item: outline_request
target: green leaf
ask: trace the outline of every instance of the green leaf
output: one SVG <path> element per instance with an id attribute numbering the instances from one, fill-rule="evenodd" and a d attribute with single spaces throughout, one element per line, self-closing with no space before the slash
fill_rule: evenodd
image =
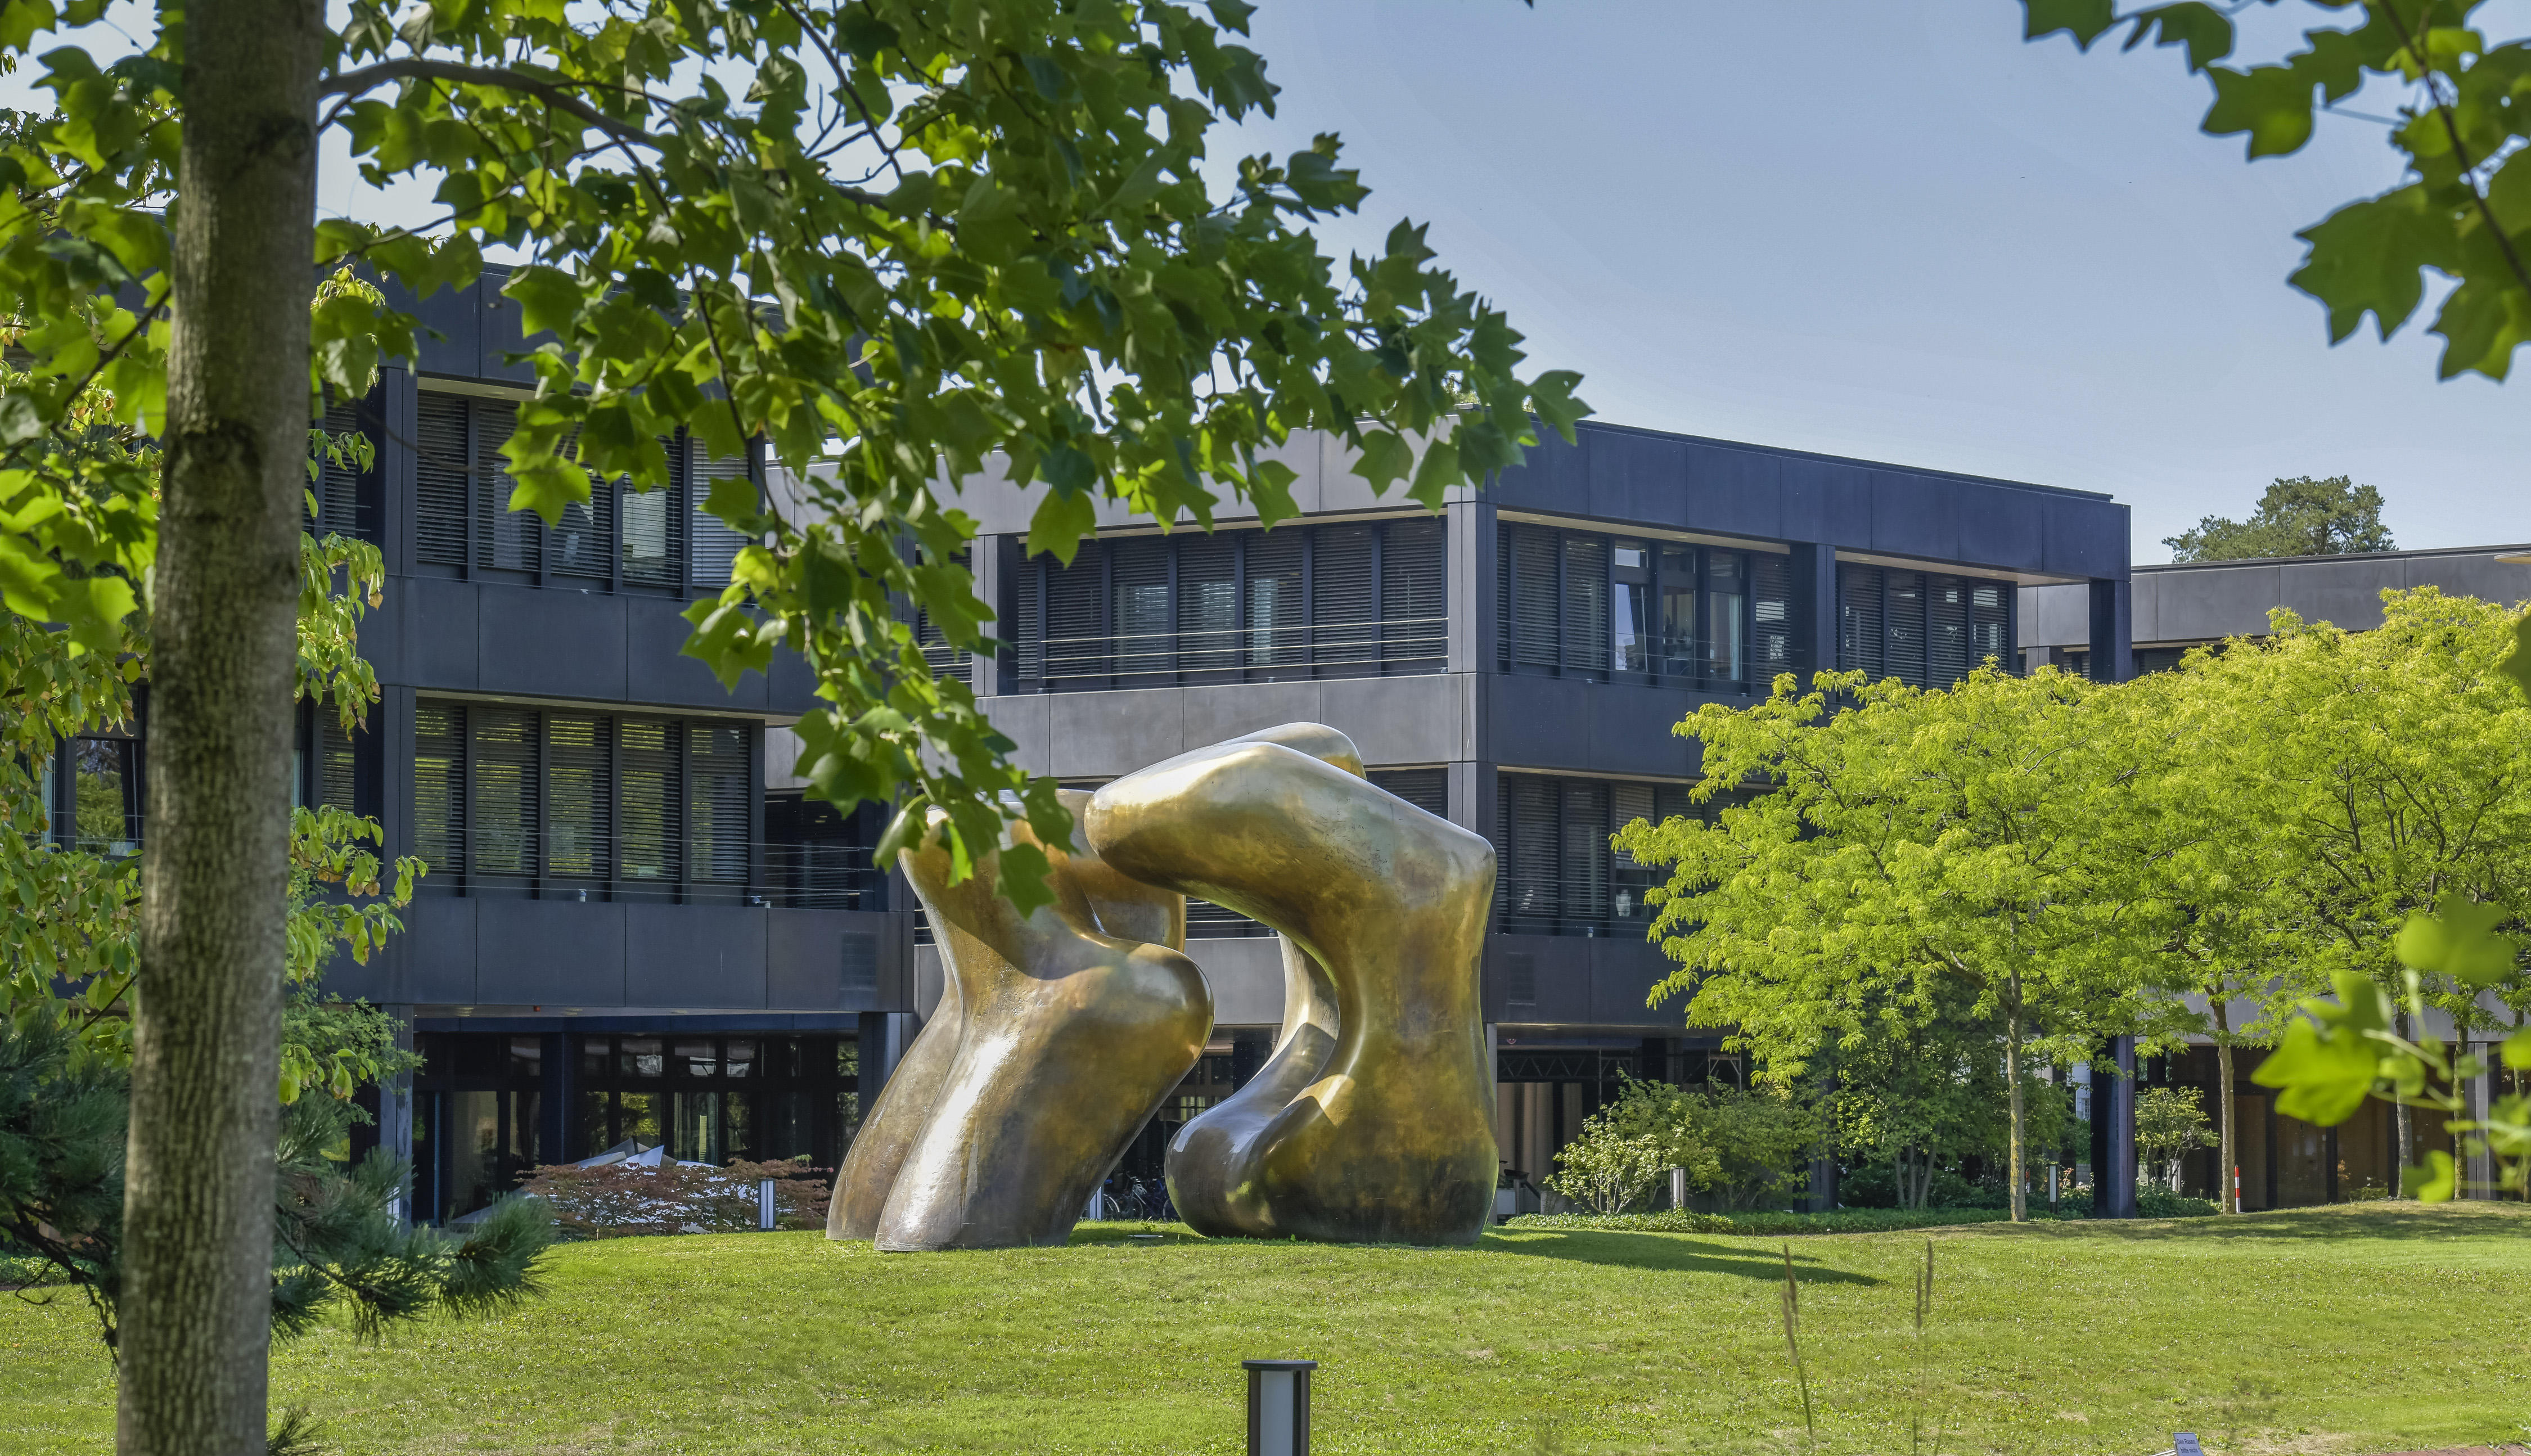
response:
<path id="1" fill-rule="evenodd" d="M 2025 40 L 2035 40 L 2061 30 L 2069 33 L 2083 50 L 2115 24 L 2114 0 L 2025 0 Z"/>
<path id="2" fill-rule="evenodd" d="M 2421 972 L 2444 974 L 2472 986 L 2487 986 L 2502 980 L 2513 971 L 2516 957 L 2512 945 L 2492 932 L 2507 917 L 2498 906 L 2471 902 L 2457 891 L 2447 891 L 2440 899 L 2436 915 L 2412 915 L 2394 938 L 2393 951 L 2404 964 Z"/>
<path id="3" fill-rule="evenodd" d="M 1455 441 L 1435 440 L 1429 444 L 1417 468 L 1409 495 L 1428 510 L 1438 511 L 1445 505 L 1447 489 L 1462 482 L 1464 476 L 1459 464 L 1459 452 Z"/>
<path id="4" fill-rule="evenodd" d="M 2505 660 L 2495 669 L 2510 678 L 2527 699 L 2531 699 L 2531 609 L 2513 619 L 2513 649 L 2505 653 Z"/>
<path id="5" fill-rule="evenodd" d="M 1350 471 L 1370 483 L 1376 495 L 1383 494 L 1389 484 L 1406 476 L 1414 464 L 1412 449 L 1401 435 L 1389 431 L 1375 431 L 1365 435 L 1359 457 Z"/>
<path id="6" fill-rule="evenodd" d="M 530 335 L 545 332 L 568 332 L 582 306 L 583 295 L 578 282 L 556 268 L 531 264 L 515 270 L 501 292 L 522 304 L 522 328 Z"/>
<path id="7" fill-rule="evenodd" d="M 2378 1077 L 2380 1058 L 2355 1033 L 2341 1027 L 2324 1037 L 2312 1021 L 2298 1020 L 2289 1024 L 2279 1046 L 2251 1075 L 2255 1084 L 2279 1090 L 2277 1105 L 2280 1112 L 2324 1127 L 2344 1122 L 2363 1104 Z"/>
<path id="8" fill-rule="evenodd" d="M 2449 1153 L 2439 1149 L 2431 1149 L 2426 1152 L 2426 1164 L 2401 1168 L 2400 1187 L 2422 1203 L 2438 1203 L 2449 1201 L 2457 1192 L 2457 1172 L 2454 1160 Z"/>
<path id="9" fill-rule="evenodd" d="M 1087 492 L 1050 489 L 1033 514 L 1026 544 L 1026 555 L 1049 554 L 1069 566 L 1082 539 L 1095 531 L 1097 522 L 1095 501 Z"/>
<path id="10" fill-rule="evenodd" d="M 2505 1067 L 2514 1071 L 2531 1070 L 2531 1029 L 2525 1029 L 2506 1038 L 2501 1045 L 2500 1053 Z"/>
<path id="11" fill-rule="evenodd" d="M 2149 33 L 2155 35 L 2157 46 L 2186 45 L 2188 70 L 2192 73 L 2203 71 L 2231 52 L 2235 32 L 2229 16 L 2201 0 L 2183 0 L 2179 3 L 2149 8 L 2133 15 L 2133 29 L 2123 49 L 2132 50 L 2144 42 Z"/>
<path id="12" fill-rule="evenodd" d="M 2297 234 L 2310 247 L 2304 264 L 2290 276 L 2289 283 L 2322 302 L 2328 310 L 2331 342 L 2340 342 L 2357 327 L 2366 311 L 2375 314 L 2380 338 L 2386 340 L 2412 315 L 2423 296 L 2422 270 L 2458 271 L 2459 248 L 2450 216 L 2433 203 L 2423 184 L 2414 184 L 2339 209 L 2320 223 Z"/>
<path id="13" fill-rule="evenodd" d="M 2208 135 L 2249 134 L 2248 157 L 2289 154 L 2304 145 L 2312 134 L 2314 82 L 2288 66 L 2256 66 L 2245 72 L 2218 66 L 2208 72 L 2217 96 L 2201 127 Z"/>

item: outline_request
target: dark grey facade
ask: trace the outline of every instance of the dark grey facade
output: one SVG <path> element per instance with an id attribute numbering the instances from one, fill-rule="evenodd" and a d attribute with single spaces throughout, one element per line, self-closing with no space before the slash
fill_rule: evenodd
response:
<path id="1" fill-rule="evenodd" d="M 1352 736 L 1377 779 L 1496 842 L 1503 882 L 1485 958 L 1485 994 L 1503 1068 L 1502 1143 L 1513 1167 L 1538 1171 L 1614 1075 L 1697 1076 L 1716 1042 L 1684 1036 L 1678 1005 L 1647 1005 L 1670 966 L 1648 940 L 1640 887 L 1654 881 L 1607 849 L 1606 832 L 1637 815 L 1683 812 L 1696 755 L 1671 728 L 1703 702 L 1753 702 L 1776 672 L 1856 665 L 1927 682 L 1948 681 L 1991 653 L 2010 665 L 2028 588 L 2070 593 L 2107 640 L 2118 641 L 2129 613 L 2128 510 L 2106 496 L 1586 422 L 1573 446 L 1551 441 L 1487 489 L 1457 491 L 1439 518 L 1371 494 L 1333 439 L 1298 436 L 1280 452 L 1304 515 L 1263 532 L 1243 507 L 1226 507 L 1210 535 L 1185 528 L 1164 536 L 1112 511 L 1070 568 L 1024 556 L 1019 546 L 1040 491 L 973 480 L 954 499 L 982 522 L 974 566 L 1008 648 L 964 669 L 1026 766 L 1080 786 L 1222 739 L 1294 719 L 1324 722 Z M 1282 1002 L 1275 947 L 1253 926 L 1197 908 L 1189 946 L 1214 986 L 1218 1022 L 1234 1046 L 1269 1038 Z M 913 1009 L 928 1013 L 941 986 L 929 946 L 916 947 Z"/>
<path id="2" fill-rule="evenodd" d="M 1069 567 L 1021 550 L 1036 491 L 980 479 L 955 492 L 981 525 L 972 566 L 999 617 L 1003 650 L 960 664 L 1027 767 L 1086 786 L 1239 733 L 1303 719 L 1348 732 L 1383 786 L 1494 841 L 1502 870 L 1483 975 L 1501 1064 L 1500 1137 L 1510 1166 L 1537 1173 L 1620 1073 L 1676 1079 L 1731 1074 L 1714 1037 L 1685 1037 L 1678 1007 L 1646 1004 L 1669 966 L 1645 938 L 1650 873 L 1609 851 L 1607 833 L 1632 818 L 1686 811 L 1694 748 L 1670 730 L 1703 702 L 1753 702 L 1777 673 L 1856 666 L 1936 686 L 2032 640 L 2031 601 L 2074 614 L 2121 674 L 2131 610 L 2127 508 L 2099 495 L 1594 423 L 1435 514 L 1372 495 L 1335 441 L 1300 436 L 1278 451 L 1303 515 L 1266 531 L 1234 505 L 1210 532 L 1138 526 L 1114 506 Z M 697 505 L 709 480 L 744 472 L 785 496 L 760 460 L 713 460 L 676 439 L 677 486 L 646 497 L 603 488 L 554 528 L 511 513 L 498 448 L 530 376 L 504 357 L 526 346 L 496 271 L 481 287 L 414 305 L 436 335 L 364 400 L 335 402 L 327 426 L 364 432 L 378 450 L 371 469 L 325 473 L 319 526 L 376 542 L 388 582 L 361 639 L 384 691 L 361 733 L 305 719 L 302 795 L 379 818 L 389 853 L 430 864 L 402 933 L 368 964 L 333 967 L 327 986 L 397 1010 L 426 1059 L 408 1095 L 385 1098 L 374 1137 L 415 1150 L 420 1216 L 459 1216 L 531 1168 L 639 1138 L 696 1157 L 807 1155 L 826 1167 L 939 992 L 939 965 L 902 882 L 869 865 L 883 810 L 841 814 L 801 797 L 788 725 L 814 704 L 807 669 L 788 656 L 727 690 L 683 651 L 686 605 L 722 588 L 736 540 Z M 1128 1162 L 1155 1172 L 1158 1138 L 1262 1062 L 1281 1008 L 1278 965 L 1263 926 L 1197 905 L 1190 947 L 1214 986 L 1219 1037 Z M 99 737 L 64 758 L 63 820 L 109 852 L 138 840 L 141 744 Z M 121 793 L 130 817 L 87 812 Z"/>
<path id="3" fill-rule="evenodd" d="M 2516 544 L 2307 557 L 2151 565 L 2133 568 L 2131 643 L 2139 670 L 2173 665 L 2185 648 L 2233 637 L 2266 635 L 2272 608 L 2290 608 L 2303 618 L 2361 632 L 2382 625 L 2381 591 L 2436 585 L 2447 594 L 2508 603 L 2531 597 L 2531 545 Z M 2048 661 L 2076 667 L 2087 663 L 2091 625 L 2086 595 L 2063 586 L 2023 590 L 2018 644 L 2029 667 Z"/>

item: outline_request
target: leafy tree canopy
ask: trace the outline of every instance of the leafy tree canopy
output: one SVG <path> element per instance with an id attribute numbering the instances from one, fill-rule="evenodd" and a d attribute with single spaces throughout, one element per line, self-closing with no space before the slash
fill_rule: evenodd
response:
<path id="1" fill-rule="evenodd" d="M 796 486 L 779 511 L 746 480 L 716 486 L 707 508 L 753 537 L 722 599 L 698 605 L 691 650 L 730 681 L 787 646 L 816 668 L 825 704 L 801 723 L 801 774 L 833 803 L 901 795 L 948 810 L 961 871 L 1014 812 L 1059 842 L 1070 828 L 1048 783 L 1030 783 L 962 685 L 933 678 L 899 607 L 910 599 L 955 647 L 984 647 L 990 614 L 954 559 L 974 523 L 942 502 L 941 483 L 996 470 L 1039 495 L 1029 547 L 1068 558 L 1102 497 L 1165 522 L 1207 526 L 1224 494 L 1250 500 L 1267 522 L 1292 514 L 1290 470 L 1262 452 L 1297 430 L 1332 431 L 1368 480 L 1425 503 L 1517 462 L 1538 419 L 1566 433 L 1580 413 L 1570 372 L 1519 376 L 1520 335 L 1436 264 L 1421 229 L 1401 222 L 1376 256 L 1329 259 L 1308 228 L 1367 196 L 1331 134 L 1288 156 L 1215 161 L 1214 127 L 1274 108 L 1262 58 L 1242 44 L 1249 4 L 1044 0 L 613 0 L 577 10 L 526 0 L 408 9 L 357 0 L 324 39 L 315 125 L 341 134 L 370 183 L 428 182 L 444 213 L 418 231 L 312 217 L 315 267 L 352 262 L 422 294 L 472 281 L 495 245 L 524 259 L 505 284 L 533 335 L 537 388 L 506 449 L 516 508 L 554 519 L 601 478 L 656 488 L 670 478 L 660 438 L 682 425 L 724 455 L 760 436 Z M 66 622 L 98 646 L 145 588 L 157 527 L 145 476 L 84 447 L 72 402 L 101 384 L 123 422 L 144 428 L 165 410 L 169 236 L 153 208 L 181 213 L 184 30 L 171 10 L 138 54 L 111 61 L 59 39 L 103 24 L 98 1 L 12 0 L 0 35 L 62 107 L 0 156 L 17 207 L 0 221 L 0 308 L 26 321 L 30 380 L 0 407 L 0 591 L 17 611 Z M 410 356 L 418 324 L 373 295 L 345 290 L 317 307 L 309 380 L 352 389 L 380 357 Z M 1026 901 L 1043 895 L 1034 855 L 1002 853 L 1003 889 Z"/>
<path id="2" fill-rule="evenodd" d="M 2348 476 L 2318 478 L 2303 476 L 2275 479 L 2246 521 L 2207 515 L 2195 528 L 2162 542 L 2173 548 L 2175 562 L 2195 562 L 2387 551 L 2396 549 L 2390 533 L 2382 522 L 2383 497 L 2375 486 L 2353 484 Z"/>
<path id="3" fill-rule="evenodd" d="M 2531 166 L 2520 143 L 2531 137 L 2531 115 L 2517 98 L 2531 79 L 2531 40 L 2492 40 L 2472 23 L 2485 0 L 2307 0 L 2335 24 L 2304 31 L 2301 47 L 2273 61 L 2226 65 L 2237 42 L 2234 15 L 2247 6 L 2187 1 L 2118 10 L 2116 0 L 2024 0 L 2027 39 L 2066 32 L 2083 48 L 2122 28 L 2128 50 L 2147 42 L 2183 48 L 2188 71 L 2207 75 L 2214 93 L 2202 127 L 2210 135 L 2246 137 L 2249 157 L 2291 154 L 2309 141 L 2317 117 L 2378 77 L 2401 93 L 2388 139 L 2406 163 L 2400 186 L 2340 208 L 2299 233 L 2309 252 L 2289 281 L 2325 305 L 2333 344 L 2350 336 L 2369 313 L 2385 340 L 2424 303 L 2428 272 L 2456 281 L 2440 304 L 2432 331 L 2445 339 L 2441 377 L 2473 371 L 2503 380 L 2517 348 L 2531 336 Z"/>

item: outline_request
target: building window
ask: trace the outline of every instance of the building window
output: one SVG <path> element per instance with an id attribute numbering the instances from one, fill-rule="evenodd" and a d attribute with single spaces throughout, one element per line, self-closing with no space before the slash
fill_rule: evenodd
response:
<path id="1" fill-rule="evenodd" d="M 2012 662 L 2011 611 L 2014 589 L 2010 583 L 1841 562 L 1838 568 L 1838 669 L 1866 671 L 1874 681 L 1892 676 L 1911 687 L 1946 687 L 1964 677 L 1991 656 L 2006 667 Z"/>
<path id="2" fill-rule="evenodd" d="M 1789 559 L 1781 553 L 1701 545 L 1505 522 L 1498 532 L 1496 616 L 1501 668 L 1607 680 L 1685 684 L 1740 692 L 1797 666 L 1797 634 Z"/>
<path id="3" fill-rule="evenodd" d="M 1447 662 L 1445 523 L 1425 518 L 1085 541 L 1068 566 L 1042 554 L 1017 563 L 1010 616 L 1016 620 L 1015 692 L 1038 693 L 1442 672 Z"/>
<path id="4" fill-rule="evenodd" d="M 683 432 L 667 440 L 672 481 L 663 488 L 643 493 L 622 482 L 594 481 L 591 500 L 567 505 L 557 526 L 549 529 L 534 513 L 512 513 L 507 506 L 514 484 L 500 453 L 516 426 L 517 402 L 423 389 L 417 397 L 416 561 L 464 574 L 490 573 L 633 587 L 716 589 L 727 584 L 733 560 L 747 540 L 703 508 L 711 487 L 722 479 L 748 479 L 756 468 L 748 458 L 712 458 Z"/>
<path id="5" fill-rule="evenodd" d="M 872 854 L 881 829 L 885 806 L 864 803 L 847 815 L 832 805 L 797 794 L 769 795 L 765 801 L 766 867 L 763 878 L 768 903 L 779 907 L 877 911 L 887 908 L 887 872 L 872 867 Z"/>
<path id="6" fill-rule="evenodd" d="M 360 402 L 330 398 L 318 425 L 329 437 L 358 432 L 372 446 L 372 467 L 365 472 L 326 453 L 314 488 L 318 514 L 305 521 L 306 528 L 319 536 L 340 535 L 375 543 L 378 539 L 379 459 L 385 449 L 385 434 L 377 413 L 382 394 L 374 392 Z"/>
<path id="7" fill-rule="evenodd" d="M 121 733 L 97 732 L 65 739 L 58 748 L 54 771 L 46 775 L 45 790 L 53 842 L 63 848 L 110 859 L 126 859 L 140 854 L 144 797 L 141 776 L 142 745 L 137 737 Z"/>
<path id="8" fill-rule="evenodd" d="M 1496 904 L 1500 932 L 1642 936 L 1654 916 L 1644 891 L 1667 883 L 1666 873 L 1609 846 L 1609 835 L 1637 818 L 1660 822 L 1672 817 L 1711 818 L 1722 804 L 1695 805 L 1687 784 L 1659 784 L 1507 772 L 1498 776 Z"/>
<path id="9" fill-rule="evenodd" d="M 752 890 L 756 729 L 730 723 L 536 710 L 486 704 L 424 701 L 416 706 L 413 767 L 414 852 L 431 867 L 423 889 L 437 893 L 530 892 L 550 898 L 731 901 Z"/>

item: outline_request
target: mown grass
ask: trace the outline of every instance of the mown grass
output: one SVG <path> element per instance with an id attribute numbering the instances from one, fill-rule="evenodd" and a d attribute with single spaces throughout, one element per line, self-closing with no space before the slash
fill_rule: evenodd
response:
<path id="1" fill-rule="evenodd" d="M 571 1246 L 554 1255 L 550 1294 L 489 1323 L 433 1323 L 365 1346 L 337 1326 L 284 1348 L 274 1363 L 275 1406 L 305 1406 L 342 1452 L 497 1453 L 955 1451 L 1232 1453 L 1243 1449 L 1241 1356 L 1318 1358 L 1314 1450 L 1343 1453 L 1807 1452 L 1778 1316 L 1783 1241 L 1678 1234 L 1529 1231 L 1490 1236 L 1474 1251 L 1428 1251 L 1193 1240 L 1136 1246 L 1107 1224 L 1060 1250 L 892 1257 L 804 1234 L 632 1239 Z M 2155 1453 L 2191 1428 L 2211 1452 L 2373 1452 L 2523 1439 L 2531 1420 L 2531 1217 L 2518 1207 L 2378 1204 L 2161 1223 L 1998 1225 L 1792 1241 L 1822 1452 L 1906 1452 L 1917 1382 L 1910 1280 L 1930 1236 L 1938 1260 L 1928 1417 L 1945 1453 Z M 83 1305 L 68 1297 L 45 1307 L 0 1304 L 0 1450 L 103 1452 L 111 1446 L 111 1376 Z"/>

